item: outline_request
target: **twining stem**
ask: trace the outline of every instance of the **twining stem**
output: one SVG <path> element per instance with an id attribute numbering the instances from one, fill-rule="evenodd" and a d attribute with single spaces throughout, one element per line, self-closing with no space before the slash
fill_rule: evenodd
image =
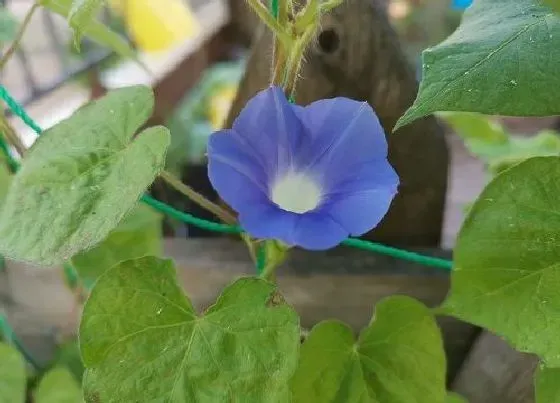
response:
<path id="1" fill-rule="evenodd" d="M 23 157 L 26 151 L 26 147 L 25 146 L 19 137 L 16 132 L 8 121 L 4 113 L 3 108 L 0 112 L 0 130 L 5 136 L 9 144 L 15 148 L 19 155 Z"/>
<path id="2" fill-rule="evenodd" d="M 290 53 L 286 66 L 286 70 L 284 78 L 283 88 L 285 89 L 286 94 L 293 96 L 298 75 L 302 64 L 305 51 L 308 45 L 311 41 L 316 31 L 317 24 L 314 24 L 309 26 L 298 40 L 294 42 L 294 45 Z"/>
<path id="3" fill-rule="evenodd" d="M 287 33 L 285 29 L 273 15 L 269 11 L 265 5 L 259 0 L 247 0 L 248 4 L 258 16 L 262 22 L 266 24 L 268 28 L 272 31 L 283 44 L 284 46 L 288 47 L 290 42 L 290 37 Z"/>
<path id="4" fill-rule="evenodd" d="M 234 224 L 237 222 L 234 216 L 218 205 L 212 202 L 181 181 L 169 172 L 164 171 L 160 173 L 160 177 L 167 183 L 175 189 L 197 204 L 201 207 L 212 213 L 222 220 L 225 223 L 230 224 Z"/>
<path id="5" fill-rule="evenodd" d="M 19 47 L 24 34 L 35 12 L 40 6 L 38 2 L 35 2 L 31 7 L 25 16 L 23 21 L 19 28 L 15 38 L 10 47 L 2 57 L 0 60 L 0 71 L 2 71 L 5 65 L 10 58 L 13 54 Z"/>

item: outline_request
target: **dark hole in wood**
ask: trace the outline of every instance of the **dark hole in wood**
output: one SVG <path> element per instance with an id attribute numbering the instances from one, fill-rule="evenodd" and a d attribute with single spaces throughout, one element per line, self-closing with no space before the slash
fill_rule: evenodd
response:
<path id="1" fill-rule="evenodd" d="M 332 53 L 336 51 L 339 47 L 340 43 L 340 39 L 338 33 L 333 29 L 326 29 L 319 34 L 318 39 L 319 46 L 322 51 L 326 53 Z"/>

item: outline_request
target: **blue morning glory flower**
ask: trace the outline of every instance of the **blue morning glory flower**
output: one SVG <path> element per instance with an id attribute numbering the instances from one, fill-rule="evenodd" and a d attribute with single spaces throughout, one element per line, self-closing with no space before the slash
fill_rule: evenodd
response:
<path id="1" fill-rule="evenodd" d="M 281 88 L 271 86 L 250 100 L 235 121 L 231 130 L 222 130 L 211 135 L 208 147 L 208 167 L 211 183 L 223 200 L 237 212 L 240 224 L 251 236 L 260 239 L 276 239 L 288 245 L 313 250 L 323 250 L 336 246 L 350 235 L 359 236 L 377 226 L 387 212 L 396 193 L 399 182 L 398 176 L 387 160 L 388 147 L 383 129 L 372 108 L 366 103 L 343 98 L 326 99 L 315 102 L 306 107 L 290 104 Z"/>

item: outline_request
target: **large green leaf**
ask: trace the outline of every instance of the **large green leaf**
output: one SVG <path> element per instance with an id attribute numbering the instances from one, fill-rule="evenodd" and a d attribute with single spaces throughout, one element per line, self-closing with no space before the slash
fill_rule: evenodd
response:
<path id="1" fill-rule="evenodd" d="M 90 20 L 89 23 L 81 27 L 80 33 L 88 37 L 94 41 L 112 50 L 123 57 L 138 60 L 137 55 L 135 51 L 126 40 L 103 24 L 95 20 Z M 70 18 L 73 5 L 73 0 L 39 0 L 42 5 L 55 13 L 60 15 L 65 18 Z"/>
<path id="2" fill-rule="evenodd" d="M 80 387 L 71 373 L 66 369 L 62 367 L 58 367 L 47 372 L 42 378 L 34 392 L 35 403 L 83 403 L 82 392 Z"/>
<path id="3" fill-rule="evenodd" d="M 368 327 L 364 329 L 356 343 L 350 327 L 337 321 L 322 322 L 314 327 L 302 347 L 298 369 L 292 381 L 294 403 L 444 403 L 446 396 L 445 378 L 446 368 L 445 356 L 440 332 L 433 316 L 428 308 L 416 300 L 403 296 L 396 296 L 385 299 L 377 304 L 374 318 Z"/>
<path id="4" fill-rule="evenodd" d="M 150 255 L 155 256 L 161 256 L 163 252 L 162 247 L 162 216 L 149 207 L 143 204 L 138 204 L 109 235 L 104 241 L 95 247 L 72 258 L 72 262 L 81 279 L 88 287 L 106 270 L 123 261 Z"/>
<path id="5" fill-rule="evenodd" d="M 124 262 L 101 275 L 93 289 L 84 309 L 80 330 L 81 352 L 87 369 L 84 378 L 84 392 L 87 402 L 116 402 L 159 401 L 212 403 L 225 401 L 254 403 L 283 402 L 289 401 L 288 383 L 296 368 L 299 345 L 299 321 L 297 315 L 285 302 L 273 285 L 262 280 L 250 278 L 240 279 L 225 289 L 215 304 L 201 316 L 197 316 L 190 302 L 177 283 L 173 262 L 152 257 L 145 257 Z"/>
<path id="6" fill-rule="evenodd" d="M 16 350 L 4 343 L 0 343 L 0 403 L 25 403 L 26 387 L 26 372 L 24 359 Z"/>
<path id="7" fill-rule="evenodd" d="M 455 268 L 452 273 L 451 291 L 443 306 L 444 311 L 464 320 L 484 327 L 505 338 L 521 351 L 539 354 L 549 367 L 560 367 L 560 315 L 560 296 L 558 289 L 560 276 L 560 157 L 536 157 L 528 160 L 500 174 L 487 186 L 471 209 L 458 237 L 454 258 Z"/>
<path id="8" fill-rule="evenodd" d="M 15 37 L 17 33 L 18 27 L 18 22 L 13 14 L 4 6 L 0 6 L 0 44 L 12 41 Z"/>
<path id="9" fill-rule="evenodd" d="M 68 15 L 68 21 L 70 26 L 74 31 L 75 42 L 78 44 L 82 34 L 95 19 L 99 11 L 104 4 L 106 0 L 72 0 L 71 6 Z"/>
<path id="10" fill-rule="evenodd" d="M 152 113 L 153 95 L 149 87 L 135 86 L 112 91 L 104 97 L 78 110 L 73 116 L 44 132 L 28 153 L 21 169 L 14 178 L 3 209 L 0 215 L 0 253 L 12 258 L 47 265 L 60 263 L 102 241 L 108 234 L 135 205 L 141 195 L 152 182 L 164 164 L 165 152 L 170 140 L 168 130 L 163 127 L 148 128 L 133 139 L 134 134 Z"/>
<path id="11" fill-rule="evenodd" d="M 548 368 L 541 366 L 536 370 L 535 384 L 536 403 L 560 403 L 560 368 Z"/>
<path id="12" fill-rule="evenodd" d="M 477 0 L 466 10 L 460 27 L 442 43 L 423 52 L 423 78 L 418 96 L 413 105 L 398 122 L 396 129 L 421 117 L 437 111 L 464 111 L 503 115 L 530 116 L 542 116 L 560 114 L 560 92 L 552 89 L 560 87 L 560 77 L 557 73 L 560 56 L 560 17 L 536 0 Z"/>

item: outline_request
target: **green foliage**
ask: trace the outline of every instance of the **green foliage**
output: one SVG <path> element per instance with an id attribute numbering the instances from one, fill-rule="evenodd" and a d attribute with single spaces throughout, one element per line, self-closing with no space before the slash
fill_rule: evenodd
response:
<path id="1" fill-rule="evenodd" d="M 455 393 L 450 392 L 447 396 L 446 403 L 468 403 L 466 399 L 463 397 Z"/>
<path id="2" fill-rule="evenodd" d="M 60 263 L 102 241 L 108 234 L 134 206 L 139 198 L 163 167 L 166 149 L 170 141 L 168 130 L 162 127 L 149 128 L 133 138 L 134 134 L 151 115 L 153 107 L 153 94 L 148 87 L 135 86 L 113 91 L 104 97 L 80 109 L 68 119 L 45 131 L 29 152 L 21 169 L 15 176 L 0 216 L 0 250 L 4 255 L 17 259 L 46 265 Z"/>
<path id="3" fill-rule="evenodd" d="M 82 393 L 80 386 L 76 381 L 72 374 L 66 369 L 62 367 L 58 367 L 47 372 L 42 378 L 33 394 L 35 403 L 79 403 L 83 402 Z"/>
<path id="4" fill-rule="evenodd" d="M 443 403 L 446 396 L 445 381 L 446 363 L 440 331 L 430 310 L 419 302 L 408 297 L 394 296 L 377 303 L 375 314 L 369 326 L 362 331 L 357 343 L 348 325 L 335 321 L 326 321 L 315 326 L 302 346 L 299 365 L 293 380 L 293 395 L 295 403 L 356 403 L 365 402 L 402 403 Z"/>
<path id="5" fill-rule="evenodd" d="M 552 8 L 555 12 L 560 13 L 560 0 L 543 0 L 543 3 L 548 6 Z"/>
<path id="6" fill-rule="evenodd" d="M 137 60 L 137 55 L 135 51 L 125 39 L 98 21 L 92 19 L 84 25 L 79 26 L 79 36 L 83 35 L 88 37 L 92 40 L 124 57 Z M 74 14 L 74 20 L 72 20 L 73 3 L 91 3 L 92 0 L 40 0 L 40 4 L 57 14 L 74 22 L 75 24 L 79 21 L 85 21 L 88 15 L 92 17 L 87 11 L 87 6 L 85 9 L 79 8 L 76 10 L 82 10 L 78 15 L 79 20 L 75 20 L 77 14 Z M 99 0 L 93 0 L 95 3 Z"/>
<path id="7" fill-rule="evenodd" d="M 458 29 L 443 42 L 423 52 L 423 78 L 418 96 L 413 105 L 398 122 L 396 129 L 426 115 L 439 111 L 463 111 L 502 115 L 529 116 L 543 116 L 560 114 L 560 93 L 550 89 L 560 87 L 560 77 L 557 73 L 560 56 L 560 16 L 551 13 L 549 8 L 540 4 L 537 0 L 477 0 L 466 11 Z"/>
<path id="8" fill-rule="evenodd" d="M 464 141 L 470 152 L 484 161 L 492 175 L 499 173 L 529 158 L 539 156 L 560 156 L 560 136 L 555 132 L 548 130 L 544 130 L 534 136 L 522 136 L 509 134 L 502 125 L 491 118 L 477 113 L 449 112 L 442 112 L 437 115 L 447 122 Z"/>
<path id="9" fill-rule="evenodd" d="M 83 376 L 84 368 L 81 359 L 80 352 L 77 340 L 70 340 L 58 346 L 56 355 L 50 368 L 51 369 L 58 367 L 63 367 L 70 371 L 70 372 L 78 383 L 80 384 Z"/>
<path id="10" fill-rule="evenodd" d="M 26 372 L 24 360 L 20 353 L 8 345 L 0 342 L 0 403 L 24 403 L 26 394 Z"/>
<path id="11" fill-rule="evenodd" d="M 535 378 L 535 383 L 536 403 L 560 403 L 560 386 L 559 382 L 560 378 L 560 368 L 547 368 L 541 365 L 536 371 Z"/>
<path id="12" fill-rule="evenodd" d="M 11 42 L 16 36 L 19 24 L 18 22 L 11 12 L 5 7 L 0 6 L 0 45 L 4 43 Z"/>
<path id="13" fill-rule="evenodd" d="M 150 255 L 159 256 L 163 253 L 162 246 L 162 215 L 143 204 L 138 204 L 109 235 L 104 241 L 95 247 L 72 258 L 72 262 L 82 281 L 89 287 L 94 283 L 98 276 L 108 269 L 123 261 Z"/>
<path id="14" fill-rule="evenodd" d="M 82 34 L 92 22 L 94 22 L 99 11 L 104 4 L 106 0 L 72 0 L 72 4 L 67 16 L 70 27 L 74 30 L 74 38 L 76 46 L 78 47 Z"/>
<path id="15" fill-rule="evenodd" d="M 519 350 L 540 355 L 549 367 L 560 367 L 560 322 L 557 313 L 560 308 L 560 297 L 557 291 L 560 278 L 560 181 L 560 157 L 537 157 L 528 160 L 498 175 L 485 189 L 472 208 L 460 232 L 454 254 L 455 268 L 452 274 L 451 292 L 444 304 L 446 312 L 466 321 L 482 326 L 495 332 L 509 341 Z"/>
<path id="16" fill-rule="evenodd" d="M 85 365 L 84 390 L 86 401 L 120 402 L 147 401 L 200 402 L 238 401 L 249 402 L 287 402 L 289 397 L 288 382 L 296 368 L 299 345 L 299 321 L 297 315 L 285 302 L 273 285 L 262 280 L 247 278 L 238 280 L 224 290 L 216 303 L 201 316 L 197 316 L 192 305 L 177 283 L 173 262 L 150 257 L 123 262 L 101 275 L 85 306 L 80 329 L 80 345 Z"/>

